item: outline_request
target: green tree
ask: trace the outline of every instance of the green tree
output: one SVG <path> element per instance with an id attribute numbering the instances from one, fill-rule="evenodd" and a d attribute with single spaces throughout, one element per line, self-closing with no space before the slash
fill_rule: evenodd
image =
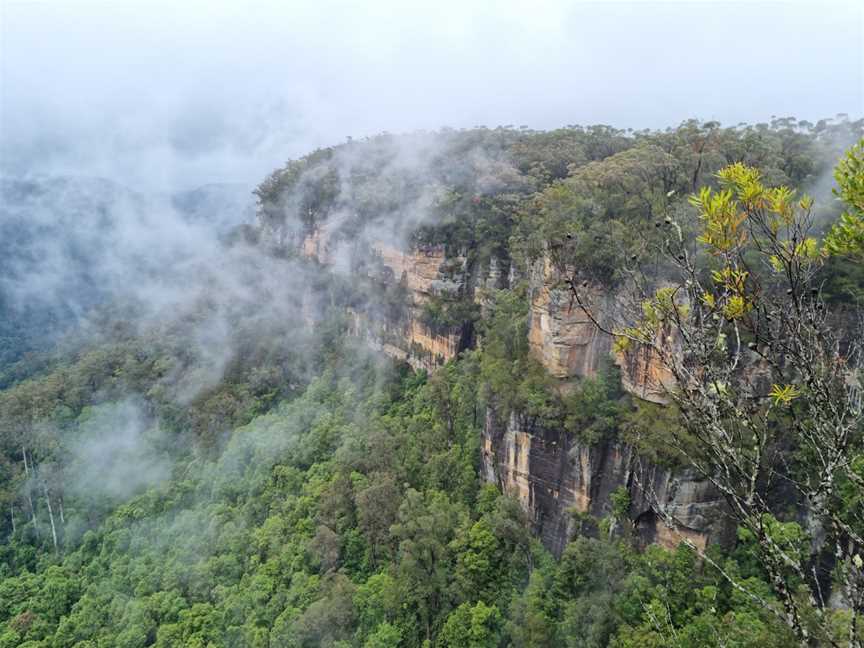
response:
<path id="1" fill-rule="evenodd" d="M 861 140 L 847 152 L 836 168 L 834 176 L 838 186 L 834 191 L 835 195 L 847 205 L 848 209 L 841 216 L 839 222 L 834 224 L 825 239 L 825 249 L 829 254 L 850 257 L 859 262 L 864 262 L 864 140 Z"/>
<path id="2" fill-rule="evenodd" d="M 785 186 L 767 187 L 759 170 L 739 163 L 719 171 L 720 190 L 705 187 L 692 200 L 703 228 L 699 240 L 712 258 L 708 269 L 703 268 L 673 221 L 664 244 L 679 274 L 665 286 L 646 291 L 637 290 L 624 321 L 612 327 L 599 323 L 575 286 L 574 299 L 601 329 L 615 335 L 620 352 L 633 346 L 651 354 L 676 380 L 667 395 L 682 415 L 682 428 L 671 430 L 667 440 L 680 456 L 714 485 L 726 500 L 731 515 L 754 539 L 780 606 L 752 591 L 750 595 L 787 624 L 803 647 L 815 638 L 831 645 L 861 645 L 855 621 L 864 610 L 864 582 L 858 553 L 864 545 L 864 516 L 859 508 L 847 506 L 840 493 L 846 484 L 864 484 L 855 462 L 862 452 L 862 411 L 851 383 L 860 355 L 860 332 L 844 333 L 828 315 L 814 280 L 821 258 L 813 230 L 812 201 Z M 827 607 L 818 582 L 810 577 L 810 556 L 788 551 L 784 526 L 769 522 L 783 517 L 767 493 L 781 474 L 794 487 L 824 530 L 838 564 L 834 574 L 853 611 L 853 628 L 837 633 L 835 613 Z M 762 379 L 753 381 L 744 366 L 763 366 Z M 655 497 L 654 506 L 675 525 L 674 515 Z M 789 448 L 796 458 L 794 468 L 783 467 Z M 744 588 L 741 582 L 730 578 L 735 587 Z"/>
<path id="3" fill-rule="evenodd" d="M 443 648 L 496 648 L 501 645 L 503 619 L 497 607 L 486 605 L 483 601 L 479 601 L 475 604 L 464 603 L 450 613 L 438 637 L 437 645 Z"/>
<path id="4" fill-rule="evenodd" d="M 470 527 L 466 534 L 461 534 L 454 541 L 454 548 L 457 558 L 455 577 L 462 598 L 469 600 L 483 600 L 492 603 L 501 589 L 504 558 L 500 539 L 494 533 L 487 519 L 481 519 Z"/>
<path id="5" fill-rule="evenodd" d="M 450 500 L 446 494 L 436 491 L 428 491 L 424 493 L 409 489 L 399 510 L 398 521 L 393 527 L 393 533 L 399 544 L 398 574 L 404 584 L 406 599 L 415 611 L 426 640 L 432 639 L 436 621 L 441 613 L 449 608 L 447 592 L 453 560 L 451 543 L 459 527 L 464 525 L 466 517 L 464 510 Z"/>
<path id="6" fill-rule="evenodd" d="M 386 622 L 379 625 L 369 636 L 363 644 L 363 648 L 397 648 L 401 645 L 402 639 L 402 634 L 399 628 Z"/>

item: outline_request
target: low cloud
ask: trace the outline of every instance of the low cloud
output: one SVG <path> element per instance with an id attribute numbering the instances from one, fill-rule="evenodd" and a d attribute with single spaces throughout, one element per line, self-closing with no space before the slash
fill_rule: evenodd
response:
<path id="1" fill-rule="evenodd" d="M 13 175 L 83 173 L 108 177 L 139 189 L 172 191 L 213 182 L 255 183 L 271 169 L 314 148 L 382 132 L 505 124 L 552 128 L 571 123 L 609 123 L 620 127 L 663 128 L 693 117 L 730 124 L 769 120 L 772 115 L 791 115 L 814 120 L 846 111 L 854 118 L 864 113 L 862 6 L 849 0 L 814 6 L 806 2 L 718 4 L 713 2 L 502 2 L 491 11 L 487 3 L 444 2 L 347 4 L 335 0 L 305 4 L 264 1 L 252 8 L 237 3 L 79 2 L 6 3 L 3 8 L 0 66 L 0 171 Z M 746 48 L 729 47 L 729 33 L 749 44 Z"/>
<path id="2" fill-rule="evenodd" d="M 130 400 L 93 407 L 80 424 L 76 433 L 65 437 L 65 451 L 69 457 L 65 470 L 64 490 L 82 501 L 102 500 L 121 501 L 145 489 L 160 484 L 171 476 L 172 463 L 164 448 L 166 441 L 164 434 L 156 424 L 145 415 L 141 405 Z"/>

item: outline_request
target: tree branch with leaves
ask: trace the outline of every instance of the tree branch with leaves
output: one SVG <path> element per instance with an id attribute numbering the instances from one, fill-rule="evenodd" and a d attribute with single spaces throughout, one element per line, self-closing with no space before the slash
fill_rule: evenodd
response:
<path id="1" fill-rule="evenodd" d="M 816 274 L 829 254 L 862 254 L 864 192 L 864 163 L 859 143 L 837 167 L 838 195 L 851 206 L 821 246 L 816 236 L 812 200 L 784 186 L 767 187 L 758 169 L 737 162 L 717 172 L 718 188 L 704 187 L 691 198 L 702 231 L 695 243 L 684 238 L 682 226 L 667 216 L 666 234 L 657 251 L 668 271 L 652 278 L 633 268 L 618 322 L 599 318 L 575 272 L 568 282 L 574 301 L 599 328 L 614 336 L 616 352 L 624 355 L 637 349 L 648 353 L 675 379 L 666 396 L 680 411 L 682 427 L 670 432 L 669 444 L 717 488 L 740 530 L 752 541 L 780 605 L 767 605 L 794 633 L 802 645 L 863 646 L 860 616 L 864 611 L 864 511 L 860 495 L 864 486 L 864 452 L 858 366 L 862 350 L 860 322 L 828 311 L 822 298 Z M 841 594 L 841 611 L 831 609 L 824 593 L 827 586 Z M 656 511 L 671 524 L 677 522 L 655 497 Z M 818 571 L 826 555 L 834 565 L 832 574 Z M 803 535 L 807 542 L 789 539 Z M 733 580 L 736 589 L 747 586 Z"/>

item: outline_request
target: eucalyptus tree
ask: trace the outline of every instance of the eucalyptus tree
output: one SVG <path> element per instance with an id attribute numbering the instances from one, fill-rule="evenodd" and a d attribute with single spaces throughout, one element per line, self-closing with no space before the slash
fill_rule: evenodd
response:
<path id="1" fill-rule="evenodd" d="M 694 241 L 684 234 L 689 225 L 679 221 L 680 211 L 658 218 L 662 275 L 647 276 L 637 268 L 629 269 L 617 315 L 611 319 L 595 310 L 588 284 L 572 267 L 566 278 L 574 301 L 598 327 L 615 337 L 615 351 L 623 357 L 639 353 L 668 376 L 665 387 L 670 404 L 677 409 L 681 425 L 668 433 L 668 442 L 678 455 L 714 485 L 739 529 L 739 536 L 753 545 L 774 591 L 768 598 L 691 543 L 739 591 L 778 615 L 803 645 L 863 646 L 861 618 L 864 608 L 864 429 L 860 391 L 861 321 L 848 313 L 832 313 L 821 296 L 819 271 L 829 254 L 861 254 L 858 240 L 864 183 L 861 143 L 837 166 L 838 194 L 851 208 L 822 245 L 818 240 L 812 200 L 785 186 L 768 187 L 758 169 L 736 162 L 717 172 L 717 188 L 705 187 L 689 199 L 698 217 L 699 237 Z M 677 524 L 674 513 L 653 495 L 655 510 L 671 525 Z"/>

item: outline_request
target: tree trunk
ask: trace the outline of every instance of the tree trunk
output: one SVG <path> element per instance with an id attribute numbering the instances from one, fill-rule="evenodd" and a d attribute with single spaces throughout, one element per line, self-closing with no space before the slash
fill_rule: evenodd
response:
<path id="1" fill-rule="evenodd" d="M 26 489 L 27 491 L 27 497 L 31 514 L 31 518 L 34 530 L 35 536 L 39 538 L 39 530 L 35 512 L 35 507 L 32 495 L 32 488 L 29 480 L 30 476 L 30 471 L 27 459 L 27 455 L 26 448 L 22 447 L 22 453 L 25 469 L 25 475 L 27 479 Z"/>
<path id="2" fill-rule="evenodd" d="M 53 542 L 55 553 L 59 552 L 56 528 L 48 489 L 47 484 L 43 481 L 43 489 L 47 505 L 51 527 Z"/>
<path id="3" fill-rule="evenodd" d="M 14 505 L 10 503 L 10 516 L 12 528 L 13 535 L 16 531 L 16 526 L 14 512 Z"/>

